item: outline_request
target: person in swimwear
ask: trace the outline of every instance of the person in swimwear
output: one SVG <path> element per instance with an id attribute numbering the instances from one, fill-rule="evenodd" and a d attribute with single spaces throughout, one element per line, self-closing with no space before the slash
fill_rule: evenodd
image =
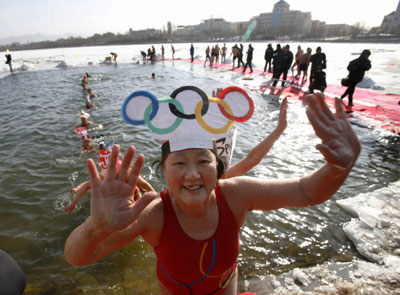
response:
<path id="1" fill-rule="evenodd" d="M 91 103 L 89 96 L 87 96 L 85 100 L 85 105 L 86 109 L 89 109 L 95 106 L 95 105 Z"/>
<path id="2" fill-rule="evenodd" d="M 300 70 L 299 68 L 300 64 L 300 60 L 303 55 L 304 52 L 303 51 L 301 48 L 300 44 L 297 48 L 298 49 L 296 54 L 295 57 L 295 61 L 292 66 L 291 69 L 292 75 L 296 80 L 299 79 L 300 74 Z M 297 70 L 297 73 L 295 77 L 294 75 L 294 68 L 298 69 Z"/>
<path id="3" fill-rule="evenodd" d="M 71 195 L 76 193 L 76 195 L 72 201 L 65 209 L 65 213 L 72 213 L 81 198 L 91 189 L 91 185 L 90 181 L 85 181 L 70 190 Z M 107 168 L 108 161 L 110 156 L 111 156 L 111 152 L 106 150 L 103 144 L 99 144 L 99 160 L 101 164 L 101 176 L 102 180 Z M 146 192 L 155 191 L 153 187 L 145 180 L 140 176 L 139 176 L 137 185 L 138 189 L 134 191 L 134 199 L 136 200 L 141 197 L 141 191 Z M 117 164 L 117 169 L 119 169 L 120 159 Z"/>
<path id="4" fill-rule="evenodd" d="M 88 126 L 94 124 L 93 122 L 89 121 L 88 122 L 89 114 L 88 114 L 84 112 L 82 110 L 80 114 L 81 122 L 79 125 L 76 125 L 77 129 L 79 127 L 90 127 Z"/>
<path id="5" fill-rule="evenodd" d="M 316 134 L 323 142 L 316 146 L 326 161 L 318 170 L 300 178 L 271 180 L 254 177 L 235 177 L 227 179 L 219 179 L 223 171 L 214 149 L 190 147 L 170 152 L 168 141 L 162 147 L 161 167 L 165 177 L 167 189 L 159 193 L 151 192 L 134 201 L 134 189 L 144 161 L 144 155 L 138 155 L 132 168 L 130 166 L 135 154 L 135 148 L 131 145 L 127 150 L 117 174 L 116 165 L 120 149 L 117 145 L 113 146 L 110 164 L 102 181 L 93 160 L 89 158 L 87 165 L 92 189 L 90 214 L 86 221 L 76 228 L 66 240 L 64 252 L 65 259 L 72 265 L 82 266 L 94 263 L 140 236 L 153 247 L 157 258 L 157 276 L 161 294 L 220 294 L 227 295 L 237 294 L 237 280 L 238 274 L 236 262 L 239 252 L 239 232 L 249 212 L 256 210 L 268 211 L 288 207 L 306 207 L 320 204 L 333 196 L 343 183 L 354 165 L 361 149 L 358 139 L 347 119 L 339 99 L 335 100 L 336 113 L 332 113 L 325 103 L 322 94 L 304 96 L 307 107 L 306 113 Z"/>
<path id="6" fill-rule="evenodd" d="M 92 144 L 91 140 L 91 136 L 86 132 L 82 134 L 82 143 L 81 154 L 89 153 L 91 152 L 95 152 L 96 150 L 94 146 Z"/>
<path id="7" fill-rule="evenodd" d="M 114 52 L 110 52 L 110 54 L 112 57 L 114 62 L 117 63 L 117 60 L 118 54 Z"/>
<path id="8" fill-rule="evenodd" d="M 92 89 L 90 88 L 85 89 L 87 90 L 89 98 L 94 98 L 99 97 L 95 94 L 94 94 Z"/>
<path id="9" fill-rule="evenodd" d="M 87 77 L 88 76 L 84 75 L 81 82 L 82 87 L 86 88 L 87 82 L 88 84 L 87 78 Z"/>
<path id="10" fill-rule="evenodd" d="M 299 79 L 300 78 L 300 74 L 303 73 L 302 79 L 300 79 L 301 81 L 301 83 L 305 83 L 307 81 L 308 73 L 308 69 L 311 56 L 312 50 L 311 48 L 307 48 L 307 52 L 304 54 L 302 56 L 299 61 L 299 69 L 300 73 L 297 74 L 298 76 L 299 77 L 295 76 Z"/>

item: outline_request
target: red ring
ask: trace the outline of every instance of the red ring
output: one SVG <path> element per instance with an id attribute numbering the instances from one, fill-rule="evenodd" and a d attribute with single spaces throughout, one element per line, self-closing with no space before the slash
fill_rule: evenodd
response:
<path id="1" fill-rule="evenodd" d="M 248 95 L 246 91 L 239 87 L 235 86 L 232 86 L 225 88 L 220 94 L 218 98 L 223 100 L 228 93 L 233 92 L 239 92 L 244 95 L 247 100 L 249 104 L 249 108 L 248 112 L 244 115 L 240 117 L 234 116 L 229 114 L 222 106 L 218 104 L 218 106 L 222 114 L 227 118 L 234 121 L 239 122 L 244 122 L 250 119 L 252 116 L 254 112 L 254 103 L 250 96 Z"/>

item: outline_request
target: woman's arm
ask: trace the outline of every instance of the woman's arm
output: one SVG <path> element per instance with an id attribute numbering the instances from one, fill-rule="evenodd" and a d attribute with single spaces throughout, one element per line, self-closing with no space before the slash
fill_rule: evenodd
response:
<path id="1" fill-rule="evenodd" d="M 76 193 L 76 192 L 81 190 L 82 189 L 86 190 L 84 191 L 86 192 L 89 188 L 90 190 L 90 181 L 86 181 L 81 183 L 76 187 L 71 189 L 70 192 L 72 194 Z"/>
<path id="2" fill-rule="evenodd" d="M 137 186 L 143 191 L 148 192 L 155 191 L 155 190 L 144 178 L 139 175 L 137 183 Z"/>
<path id="3" fill-rule="evenodd" d="M 287 98 L 284 98 L 282 102 L 280 107 L 279 122 L 277 128 L 268 136 L 248 153 L 245 158 L 241 160 L 237 163 L 229 168 L 222 176 L 222 178 L 229 178 L 243 175 L 255 166 L 259 164 L 262 159 L 270 150 L 273 146 L 275 142 L 281 135 L 286 128 L 287 124 L 286 116 L 287 112 Z"/>
<path id="4" fill-rule="evenodd" d="M 70 213 L 74 210 L 76 206 L 79 201 L 90 188 L 90 181 L 87 181 L 82 183 L 75 188 L 71 189 L 71 193 L 73 193 L 77 192 L 77 194 L 71 203 L 66 207 L 65 211 L 66 213 Z"/>
<path id="5" fill-rule="evenodd" d="M 357 159 L 361 149 L 358 139 L 346 118 L 339 99 L 335 99 L 336 113 L 332 114 L 324 101 L 322 94 L 318 93 L 314 95 L 308 95 L 305 99 L 308 105 L 307 110 L 307 116 L 314 129 L 317 136 L 321 138 L 322 142 L 316 146 L 326 160 L 325 164 L 313 173 L 298 179 L 278 180 L 272 181 L 250 177 L 240 177 L 226 180 L 221 186 L 225 195 L 232 196 L 230 203 L 235 209 L 239 217 L 244 215 L 240 211 L 259 210 L 271 210 L 286 207 L 302 207 L 315 205 L 325 201 L 335 194 L 349 174 Z"/>
<path id="6" fill-rule="evenodd" d="M 90 215 L 86 221 L 71 233 L 66 242 L 64 251 L 65 259 L 70 263 L 74 265 L 85 265 L 90 264 L 98 260 L 115 248 L 114 245 L 123 246 L 114 240 L 112 245 L 106 241 L 112 239 L 113 234 L 121 232 L 136 221 L 137 227 L 131 228 L 131 239 L 137 237 L 145 227 L 140 228 L 140 216 L 142 212 L 154 199 L 157 194 L 147 194 L 135 202 L 133 195 L 135 186 L 137 182 L 144 159 L 143 155 L 139 155 L 131 169 L 129 167 L 135 153 L 134 147 L 130 146 L 127 151 L 122 161 L 118 175 L 116 165 L 119 152 L 119 146 L 114 145 L 110 161 L 110 165 L 103 180 L 100 179 L 96 166 L 93 160 L 89 159 L 87 163 L 87 168 L 89 173 L 91 185 L 91 206 Z"/>

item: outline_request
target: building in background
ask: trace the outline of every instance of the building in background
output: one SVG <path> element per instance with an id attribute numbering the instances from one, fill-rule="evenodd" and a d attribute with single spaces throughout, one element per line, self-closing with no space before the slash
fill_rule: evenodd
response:
<path id="1" fill-rule="evenodd" d="M 400 0 L 399 2 L 396 11 L 393 12 L 385 16 L 382 23 L 380 27 L 380 32 L 386 34 L 400 35 Z"/>
<path id="2" fill-rule="evenodd" d="M 281 0 L 274 4 L 272 13 L 261 13 L 257 18 L 257 27 L 254 35 L 256 39 L 274 38 L 295 37 L 302 38 L 310 35 L 312 26 L 311 12 L 303 12 L 295 10 L 290 10 L 289 4 L 285 0 Z"/>

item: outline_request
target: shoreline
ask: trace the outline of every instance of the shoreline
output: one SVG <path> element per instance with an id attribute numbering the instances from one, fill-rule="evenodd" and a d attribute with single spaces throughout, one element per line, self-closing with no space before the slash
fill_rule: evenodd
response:
<path id="1" fill-rule="evenodd" d="M 116 41 L 108 42 L 104 42 L 96 44 L 89 43 L 73 44 L 66 46 L 63 44 L 56 45 L 56 41 L 51 41 L 50 44 L 54 43 L 54 46 L 36 46 L 39 42 L 13 45 L 13 44 L 0 45 L 0 51 L 6 51 L 7 49 L 11 51 L 38 50 L 49 49 L 83 47 L 115 46 L 134 45 L 174 44 L 189 43 L 197 44 L 200 43 L 216 43 L 214 42 L 228 43 L 282 43 L 286 42 L 291 43 L 297 42 L 302 43 L 364 43 L 399 44 L 400 42 L 400 37 L 392 37 L 390 38 L 371 38 L 369 39 L 365 38 L 343 39 L 289 39 L 270 39 L 256 40 L 256 39 L 244 41 L 236 40 L 195 40 L 197 41 L 189 40 L 163 40 L 155 40 L 151 42 L 143 40 L 136 42 L 121 42 Z"/>

